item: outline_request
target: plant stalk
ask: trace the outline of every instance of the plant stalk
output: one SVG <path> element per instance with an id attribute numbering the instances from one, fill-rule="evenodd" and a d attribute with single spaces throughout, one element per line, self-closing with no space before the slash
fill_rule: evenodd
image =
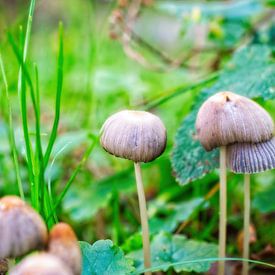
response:
<path id="1" fill-rule="evenodd" d="M 143 185 L 141 172 L 140 163 L 134 163 L 136 180 L 138 196 L 140 212 L 141 223 L 142 229 L 143 252 L 144 254 L 144 265 L 145 269 L 147 269 L 151 267 L 150 245 L 150 237 L 149 232 L 148 219 L 147 212 L 145 195 Z M 147 271 L 146 273 L 145 271 L 145 275 L 151 275 L 151 271 Z"/>
<path id="2" fill-rule="evenodd" d="M 13 125 L 12 111 L 11 104 L 9 96 L 9 89 L 6 74 L 2 57 L 0 52 L 0 68 L 4 84 L 5 89 L 4 90 L 4 96 L 5 106 L 7 110 L 3 112 L 7 113 L 6 116 L 8 118 L 6 118 L 8 126 L 8 134 L 10 146 L 12 152 L 12 156 L 15 172 L 20 197 L 24 200 L 24 193 L 23 186 L 20 174 L 20 171 L 19 158 L 16 146 L 14 130 Z"/>
<path id="3" fill-rule="evenodd" d="M 250 175 L 245 173 L 244 178 L 244 229 L 243 248 L 243 258 L 248 259 L 249 259 L 249 252 L 250 232 Z M 249 262 L 244 261 L 246 262 L 243 262 L 242 275 L 248 275 L 249 267 Z"/>
<path id="4" fill-rule="evenodd" d="M 219 232 L 219 258 L 225 258 L 226 256 L 226 232 L 227 200 L 227 188 L 226 167 L 226 148 L 227 147 L 223 146 L 220 149 L 220 211 Z M 224 275 L 225 269 L 225 261 L 219 261 L 218 266 L 218 275 Z"/>

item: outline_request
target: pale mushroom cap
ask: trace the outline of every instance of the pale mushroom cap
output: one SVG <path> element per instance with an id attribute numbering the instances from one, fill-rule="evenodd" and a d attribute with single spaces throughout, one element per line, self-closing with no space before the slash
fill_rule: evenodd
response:
<path id="1" fill-rule="evenodd" d="M 101 131 L 102 133 L 100 141 L 103 148 L 107 151 L 115 156 L 131 160 L 135 162 L 149 162 L 155 159 L 162 154 L 166 146 L 166 130 L 164 125 L 158 117 L 148 112 L 138 111 L 124 110 L 109 117 L 104 124 Z"/>
<path id="2" fill-rule="evenodd" d="M 31 255 L 27 257 L 21 262 L 11 270 L 10 275 L 73 275 L 73 274 L 67 266 L 59 259 L 53 255 L 51 255 L 47 253 L 39 253 L 41 254 Z"/>
<path id="3" fill-rule="evenodd" d="M 49 246 L 48 251 L 63 261 L 71 270 L 73 274 L 77 275 L 81 274 L 82 257 L 80 249 L 77 238 L 74 232 L 71 227 L 67 224 L 63 223 L 59 223 L 53 227 L 50 233 L 49 238 Z"/>
<path id="4" fill-rule="evenodd" d="M 206 150 L 209 151 L 217 147 L 226 146 L 237 142 L 244 143 L 256 143 L 269 140 L 272 138 L 274 131 L 274 123 L 270 115 L 259 105 L 253 101 L 245 97 L 229 92 L 221 92 L 212 96 L 204 102 L 199 111 L 197 117 L 196 126 L 198 139 Z"/>
<path id="5" fill-rule="evenodd" d="M 238 143 L 228 146 L 228 152 L 227 156 L 229 169 L 236 173 L 246 174 L 250 174 L 257 173 L 273 169 L 275 168 L 275 137 L 270 140 L 254 144 L 248 143 Z"/>
<path id="6" fill-rule="evenodd" d="M 11 258 L 21 256 L 35 249 L 43 248 L 47 240 L 47 229 L 45 224 L 39 214 L 18 197 L 14 196 L 7 196 L 0 199 L 0 234 L 1 238 L 0 245 L 0 258 Z"/>

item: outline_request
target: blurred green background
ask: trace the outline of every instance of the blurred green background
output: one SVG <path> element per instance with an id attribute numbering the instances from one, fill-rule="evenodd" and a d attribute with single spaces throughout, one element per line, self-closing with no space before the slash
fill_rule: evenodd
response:
<path id="1" fill-rule="evenodd" d="M 162 231 L 183 233 L 190 238 L 217 243 L 218 225 L 218 174 L 216 170 L 181 187 L 171 166 L 171 158 L 176 132 L 196 101 L 204 86 L 191 90 L 182 90 L 223 69 L 231 59 L 235 51 L 250 44 L 266 45 L 274 55 L 275 28 L 272 1 L 144 1 L 136 8 L 131 1 L 51 0 L 39 0 L 36 6 L 28 56 L 29 71 L 34 74 L 33 63 L 38 65 L 41 106 L 42 141 L 46 141 L 52 125 L 55 98 L 58 44 L 58 23 L 62 20 L 64 27 L 64 78 L 59 131 L 51 162 L 46 172 L 46 182 L 52 182 L 54 194 L 59 194 L 81 159 L 90 141 L 89 134 L 98 134 L 101 126 L 109 115 L 123 109 L 149 110 L 161 117 L 168 130 L 168 144 L 164 155 L 152 163 L 142 165 L 152 233 Z M 92 241 L 109 238 L 123 247 L 126 253 L 141 246 L 140 240 L 135 244 L 133 240 L 139 230 L 139 215 L 132 163 L 109 155 L 97 145 L 75 180 L 58 210 L 59 218 L 72 224 L 80 240 Z M 6 68 L 11 96 L 17 146 L 20 157 L 20 169 L 26 193 L 28 193 L 28 181 L 17 87 L 19 66 L 6 36 L 7 31 L 11 32 L 18 42 L 20 25 L 25 31 L 28 12 L 29 1 L 17 0 L 0 0 L 0 47 Z M 252 177 L 252 230 L 255 235 L 251 249 L 255 259 L 274 262 L 275 249 L 275 171 L 270 171 Z M 243 224 L 242 214 L 243 204 L 242 177 L 229 174 L 228 191 L 228 255 L 241 256 L 241 232 Z M 0 118 L 0 196 L 18 192 L 6 131 L 5 121 Z M 275 117 L 275 103 L 271 96 L 269 100 L 256 99 Z M 162 102 L 157 101 L 178 92 L 177 96 Z M 132 22 L 128 11 L 137 12 Z M 125 22 L 133 27 L 129 35 Z M 28 115 L 33 119 L 31 107 Z M 35 131 L 32 123 L 29 130 Z M 4 85 L 0 81 L 1 93 Z M 212 81 L 205 86 L 212 86 Z M 268 246 L 271 254 L 266 252 Z"/>

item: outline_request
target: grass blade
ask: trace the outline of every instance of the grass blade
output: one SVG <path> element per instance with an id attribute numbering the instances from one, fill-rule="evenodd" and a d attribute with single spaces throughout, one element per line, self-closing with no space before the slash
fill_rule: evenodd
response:
<path id="1" fill-rule="evenodd" d="M 23 50 L 22 48 L 23 54 L 23 61 L 25 62 L 27 57 L 27 53 L 28 51 L 30 38 L 32 26 L 34 12 L 35 8 L 36 0 L 31 0 L 29 10 L 27 23 L 25 37 L 23 44 Z M 21 93 L 22 85 L 22 70 L 20 66 L 19 70 L 18 85 L 18 90 L 19 94 Z"/>
<path id="2" fill-rule="evenodd" d="M 31 32 L 33 17 L 34 12 L 35 8 L 36 0 L 31 0 L 29 11 L 27 24 L 26 31 L 24 46 L 23 55 L 23 60 L 26 61 L 27 55 L 29 44 Z"/>
<path id="3" fill-rule="evenodd" d="M 24 81 L 24 77 L 22 73 L 22 69 L 20 66 L 19 70 L 18 81 L 18 93 L 20 97 L 20 103 L 23 128 L 24 138 L 26 150 L 27 160 L 28 173 L 30 181 L 30 185 L 32 201 L 33 206 L 37 209 L 38 205 L 35 204 L 34 192 L 34 176 L 33 171 L 32 150 L 31 145 L 28 128 L 27 107 L 26 98 L 26 94 Z M 36 0 L 31 0 L 29 10 L 27 24 L 26 29 L 25 40 L 22 35 L 22 29 L 20 29 L 20 40 L 22 40 L 23 48 L 22 50 L 23 54 L 23 62 L 26 61 L 29 44 L 31 32 L 33 17 L 34 12 L 35 8 Z"/>
<path id="4" fill-rule="evenodd" d="M 59 53 L 58 58 L 57 79 L 57 88 L 56 97 L 55 112 L 55 116 L 53 125 L 50 136 L 49 142 L 46 151 L 44 159 L 44 167 L 46 168 L 48 164 L 52 150 L 55 141 L 57 136 L 58 127 L 60 116 L 60 112 L 61 98 L 63 82 L 63 25 L 61 22 L 59 25 Z"/>
<path id="5" fill-rule="evenodd" d="M 19 164 L 18 157 L 18 153 L 16 147 L 14 132 L 13 125 L 12 114 L 12 110 L 9 95 L 9 91 L 7 79 L 3 61 L 1 53 L 0 54 L 0 65 L 1 73 L 4 85 L 4 89 L 5 93 L 4 92 L 5 101 L 7 109 L 8 132 L 9 137 L 9 141 L 12 152 L 12 157 L 15 170 L 16 177 L 19 193 L 21 198 L 24 199 L 24 194 L 22 182 L 20 174 Z"/>
<path id="6" fill-rule="evenodd" d="M 18 83 L 18 91 L 20 99 L 20 104 L 22 120 L 22 125 L 25 144 L 26 154 L 26 160 L 28 172 L 30 183 L 31 197 L 33 206 L 37 209 L 38 206 L 35 203 L 34 193 L 33 192 L 35 183 L 34 182 L 33 161 L 33 156 L 31 143 L 30 139 L 28 122 L 27 111 L 26 89 L 25 80 L 23 73 L 22 75 L 21 65 L 20 68 Z M 19 64 L 21 64 L 21 55 L 12 38 L 10 34 L 8 32 L 8 39 L 11 45 L 13 41 L 13 45 L 11 46 L 17 49 L 15 50 L 19 53 L 18 54 L 17 58 L 19 58 Z M 22 28 L 20 28 L 20 46 L 23 42 L 23 35 Z M 23 47 L 22 50 L 23 52 Z"/>
<path id="7" fill-rule="evenodd" d="M 196 83 L 186 87 L 181 87 L 177 89 L 171 93 L 155 100 L 146 105 L 144 109 L 147 111 L 151 111 L 150 110 L 155 108 L 178 96 L 184 93 L 192 91 L 204 86 L 209 83 L 215 80 L 219 77 L 220 72 L 215 72 L 208 77 Z"/>
<path id="8" fill-rule="evenodd" d="M 234 261 L 247 262 L 265 266 L 275 269 L 275 265 L 270 264 L 265 262 L 247 259 L 241 258 L 204 258 L 202 259 L 197 259 L 184 261 L 173 263 L 160 265 L 149 269 L 145 269 L 138 272 L 138 274 L 142 274 L 148 271 L 155 272 L 160 270 L 167 269 L 171 267 L 175 267 L 180 265 L 196 263 L 209 262 L 229 261 Z"/>
<path id="9" fill-rule="evenodd" d="M 66 148 L 69 144 L 70 143 L 68 143 L 59 150 L 54 157 L 49 167 L 49 174 L 50 174 L 54 164 L 56 160 L 59 156 Z M 52 189 L 51 178 L 49 175 L 48 184 L 47 182 L 48 187 L 48 191 L 49 197 L 51 204 L 52 205 L 54 205 L 54 199 L 52 195 Z M 51 207 L 51 211 L 53 219 L 55 223 L 58 222 L 58 219 L 56 214 L 53 207 L 52 209 Z"/>
<path id="10" fill-rule="evenodd" d="M 21 53 L 16 45 L 14 40 L 10 33 L 8 33 L 8 38 L 9 42 L 12 47 L 14 53 L 20 65 L 22 70 L 21 79 L 21 106 L 22 116 L 24 135 L 26 145 L 28 162 L 28 169 L 32 171 L 31 181 L 33 183 L 32 187 L 35 191 L 35 185 L 39 184 L 39 198 L 35 197 L 32 198 L 35 203 L 36 209 L 43 212 L 43 204 L 38 202 L 43 202 L 45 185 L 44 182 L 44 161 L 42 147 L 41 139 L 40 120 L 40 111 L 36 101 L 36 96 L 37 92 L 35 93 L 33 84 L 30 75 L 24 62 Z M 36 152 L 39 165 L 38 174 L 38 178 L 35 178 L 34 171 L 34 164 L 32 160 L 31 151 L 31 144 L 28 131 L 27 101 L 26 96 L 26 91 L 25 82 L 27 82 L 29 86 L 32 103 L 35 115 L 36 139 Z"/>
<path id="11" fill-rule="evenodd" d="M 86 151 L 78 165 L 75 169 L 73 173 L 67 182 L 62 192 L 57 199 L 55 203 L 52 211 L 48 217 L 47 218 L 48 221 L 52 216 L 54 212 L 60 204 L 64 198 L 68 191 L 71 185 L 79 172 L 85 163 L 95 147 L 98 141 L 99 137 L 93 136 L 92 137 L 93 141 Z"/>

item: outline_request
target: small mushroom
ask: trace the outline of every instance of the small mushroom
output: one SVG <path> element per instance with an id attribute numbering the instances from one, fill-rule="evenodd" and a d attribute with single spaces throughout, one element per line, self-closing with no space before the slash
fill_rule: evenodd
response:
<path id="1" fill-rule="evenodd" d="M 253 101 L 245 97 L 229 92 L 219 92 L 205 101 L 198 112 L 196 124 L 198 138 L 206 150 L 210 151 L 217 147 L 225 146 L 236 143 L 256 143 L 269 140 L 273 137 L 274 129 L 274 122 L 268 113 L 263 108 Z"/>
<path id="2" fill-rule="evenodd" d="M 235 173 L 244 174 L 244 228 L 243 251 L 243 258 L 247 259 L 249 258 L 250 224 L 250 174 L 262 172 L 273 169 L 275 168 L 275 137 L 267 141 L 256 143 L 237 143 L 232 145 L 228 147 L 228 164 L 230 169 Z M 249 262 L 243 262 L 242 274 L 247 275 L 249 270 Z"/>
<path id="3" fill-rule="evenodd" d="M 142 230 L 144 261 L 145 268 L 150 268 L 151 264 L 148 220 L 146 206 L 146 202 L 142 180 L 140 162 L 148 162 L 152 161 L 161 155 L 165 149 L 166 145 L 166 130 L 164 125 L 158 117 L 148 112 L 140 111 L 124 110 L 109 117 L 104 124 L 101 131 L 102 135 L 100 141 L 103 148 L 109 153 L 122 158 L 130 160 L 134 162 L 136 180 L 139 202 Z M 146 274 L 151 274 L 151 272 L 146 272 Z"/>
<path id="4" fill-rule="evenodd" d="M 23 201 L 19 198 L 15 196 L 7 196 L 0 199 L 0 234 L 1 238 L 0 245 L 0 258 L 11 258 L 21 256 L 33 250 L 43 248 L 47 240 L 47 230 L 46 226 L 44 222 L 37 212 L 36 212 L 29 206 Z"/>
<path id="5" fill-rule="evenodd" d="M 150 162 L 162 154 L 166 146 L 166 130 L 161 120 L 156 116 L 148 112 L 125 110 L 114 114 L 108 118 L 102 127 L 102 133 L 100 141 L 103 148 L 108 152 L 116 156 L 136 162 Z"/>
<path id="6" fill-rule="evenodd" d="M 49 236 L 49 243 L 48 252 L 54 255 L 63 261 L 71 270 L 73 274 L 77 275 L 81 274 L 81 268 L 82 260 L 80 248 L 78 244 L 77 238 L 73 230 L 68 224 L 64 223 L 57 223 L 51 230 Z"/>
<path id="7" fill-rule="evenodd" d="M 212 96 L 204 102 L 199 111 L 197 117 L 196 126 L 198 139 L 206 150 L 210 151 L 217 147 L 220 147 L 220 210 L 219 241 L 219 257 L 224 259 L 226 244 L 226 207 L 227 203 L 226 190 L 226 162 L 228 162 L 230 167 L 234 170 L 242 169 L 251 170 L 251 173 L 255 169 L 264 169 L 273 165 L 274 161 L 269 158 L 273 147 L 273 142 L 270 142 L 273 136 L 274 130 L 274 123 L 271 117 L 263 108 L 253 101 L 245 97 L 229 92 L 221 92 Z M 260 146 L 267 154 L 260 159 L 255 159 L 247 166 L 245 157 L 253 151 L 258 150 Z M 219 261 L 219 275 L 224 274 L 224 261 Z M 249 177 L 245 175 L 245 196 L 247 196 L 247 184 L 249 187 Z M 251 199 L 245 198 L 246 202 Z M 246 224 L 246 229 L 249 229 Z"/>
<path id="8" fill-rule="evenodd" d="M 53 255 L 46 253 L 41 253 L 39 254 L 31 255 L 22 260 L 21 262 L 10 271 L 10 275 L 74 275 L 71 271 L 60 259 Z"/>

